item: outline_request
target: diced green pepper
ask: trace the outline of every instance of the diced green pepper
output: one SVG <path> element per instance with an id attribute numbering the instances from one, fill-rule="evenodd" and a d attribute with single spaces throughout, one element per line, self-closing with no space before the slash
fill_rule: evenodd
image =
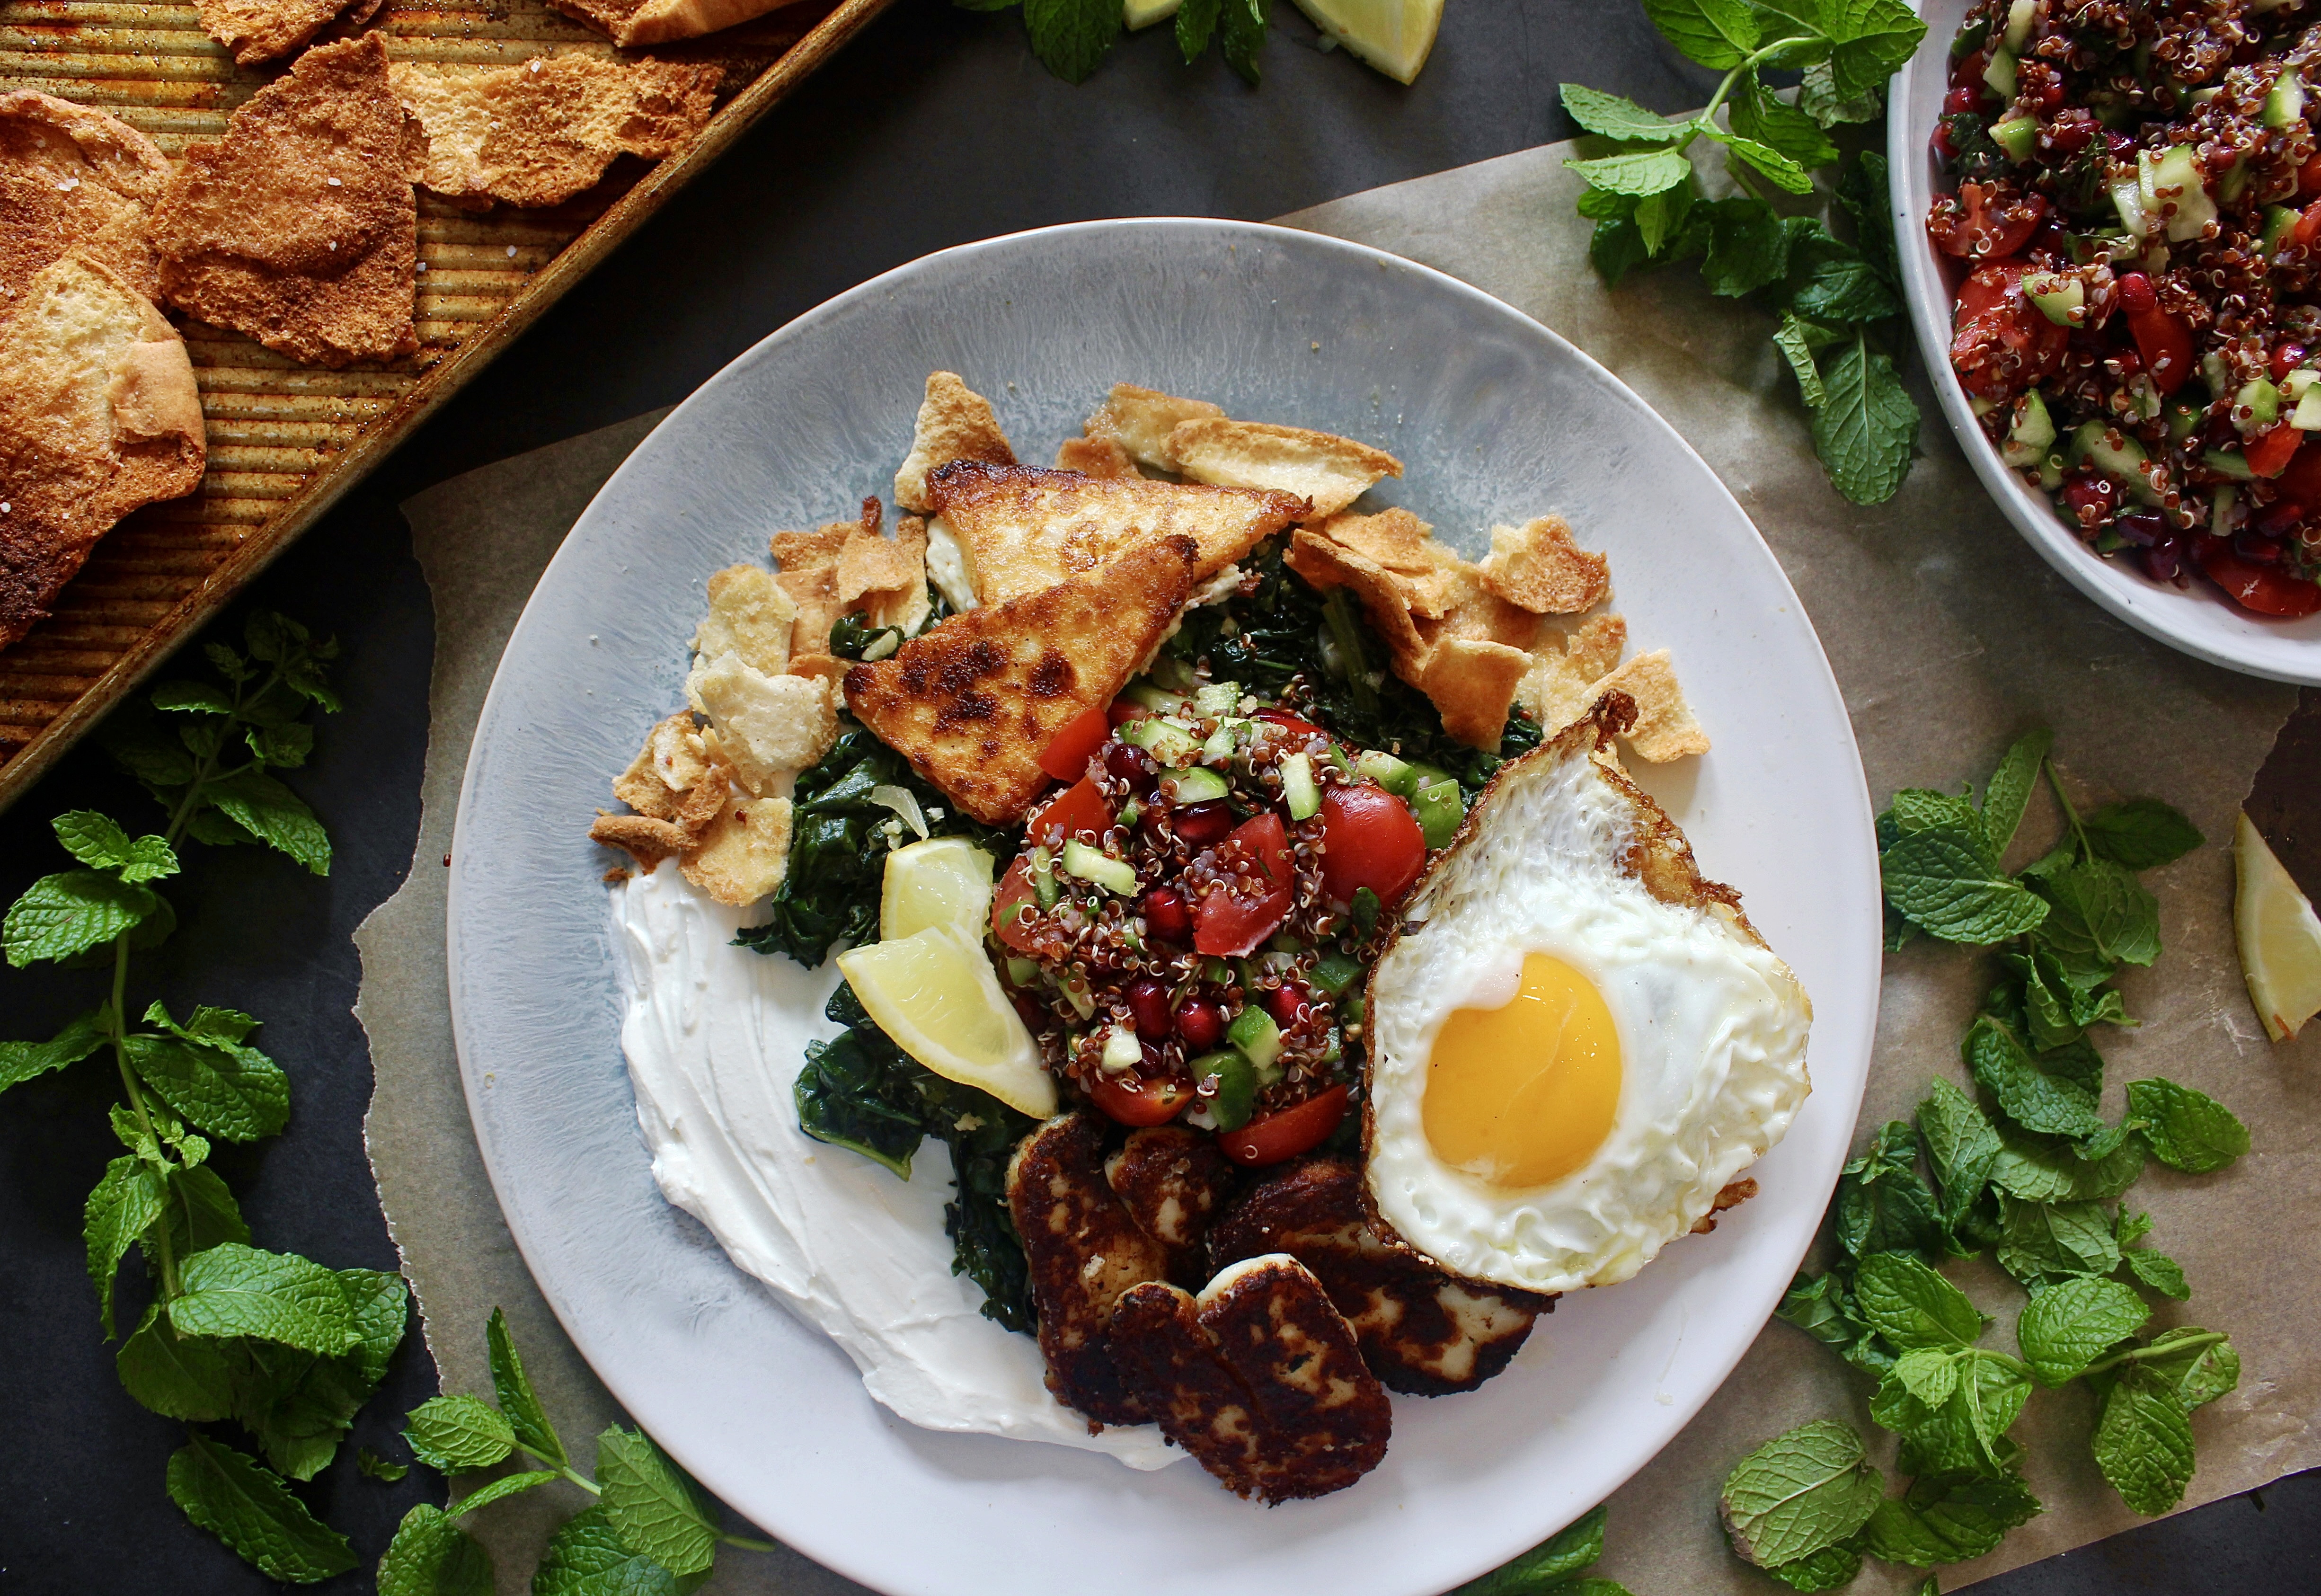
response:
<path id="1" fill-rule="evenodd" d="M 1427 848 L 1434 849 L 1448 846 L 1464 817 L 1463 801 L 1456 780 L 1447 778 L 1420 788 L 1411 802 Z"/>
<path id="2" fill-rule="evenodd" d="M 1362 750 L 1354 762 L 1356 773 L 1400 796 L 1407 798 L 1415 791 L 1416 782 L 1411 765 L 1395 755 L 1376 750 Z"/>
<path id="3" fill-rule="evenodd" d="M 1340 952 L 1333 951 L 1323 955 L 1309 972 L 1310 983 L 1334 999 L 1364 974 L 1366 967 L 1359 961 Z"/>
<path id="4" fill-rule="evenodd" d="M 2016 111 L 1990 126 L 1989 136 L 2012 163 L 2020 164 L 2027 163 L 2034 155 L 2039 123 L 2035 118 Z"/>

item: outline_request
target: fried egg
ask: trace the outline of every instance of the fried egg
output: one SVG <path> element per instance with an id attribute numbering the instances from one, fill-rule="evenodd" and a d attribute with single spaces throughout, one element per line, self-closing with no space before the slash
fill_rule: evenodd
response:
<path id="1" fill-rule="evenodd" d="M 1681 832 L 1624 773 L 1611 745 L 1617 697 L 1547 744 L 1504 768 L 1451 847 L 1433 863 L 1405 904 L 1370 984 L 1365 1177 L 1376 1214 L 1413 1246 L 1465 1278 L 1550 1293 L 1626 1280 L 1710 1212 L 1721 1190 L 1779 1141 L 1807 1096 L 1808 997 L 1739 910 L 1737 893 L 1701 879 Z"/>

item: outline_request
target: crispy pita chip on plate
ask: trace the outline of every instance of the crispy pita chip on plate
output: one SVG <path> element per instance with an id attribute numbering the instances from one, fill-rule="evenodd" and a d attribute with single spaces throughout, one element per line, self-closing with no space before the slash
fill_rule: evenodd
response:
<path id="1" fill-rule="evenodd" d="M 966 554 L 977 594 L 985 606 L 998 603 L 1094 572 L 1133 546 L 1177 534 L 1189 537 L 1197 548 L 1196 584 L 1206 580 L 1304 513 L 1305 501 L 1280 493 L 1133 479 L 1103 479 L 1041 468 L 960 461 L 941 468 L 929 478 L 929 494 Z"/>
<path id="2" fill-rule="evenodd" d="M 1063 725 L 1090 708 L 1106 705 L 1152 652 L 1195 586 L 1203 552 L 1191 535 L 1177 534 L 1140 542 L 1093 572 L 946 620 L 880 661 L 856 665 L 844 675 L 845 698 L 853 714 L 963 809 L 989 825 L 1012 825 L 1049 782 L 1038 757 Z"/>
<path id="3" fill-rule="evenodd" d="M 1153 469 L 1173 471 L 1178 469 L 1169 442 L 1176 427 L 1188 421 L 1224 419 L 1223 408 L 1207 401 L 1182 398 L 1131 384 L 1115 384 L 1103 405 L 1087 419 L 1083 429 L 1088 439 L 1114 442 L 1136 462 Z"/>
<path id="4" fill-rule="evenodd" d="M 1657 650 L 1631 659 L 1593 687 L 1597 696 L 1615 691 L 1626 694 L 1635 704 L 1635 716 L 1623 738 L 1634 752 L 1649 762 L 1664 762 L 1708 752 L 1711 743 L 1686 700 L 1674 674 L 1668 651 Z"/>
<path id="5" fill-rule="evenodd" d="M 1359 556 L 1389 574 L 1400 592 L 1404 607 L 1416 618 L 1442 618 L 1469 587 L 1459 579 L 1465 562 L 1432 537 L 1432 528 L 1410 512 L 1397 507 L 1368 515 L 1343 512 L 1313 524 L 1312 530 L 1318 535 Z"/>
<path id="6" fill-rule="evenodd" d="M 707 776 L 711 768 L 707 752 L 691 713 L 680 710 L 652 726 L 634 762 L 613 782 L 613 795 L 639 814 L 656 819 L 675 821 L 679 812 L 681 797 Z"/>
<path id="7" fill-rule="evenodd" d="M 842 548 L 861 529 L 860 521 L 825 524 L 812 532 L 778 531 L 769 538 L 770 551 L 778 567 L 775 579 L 796 607 L 789 649 L 792 657 L 827 653 L 831 625 L 842 611 L 836 599 L 837 566 Z"/>
<path id="8" fill-rule="evenodd" d="M 1568 633 L 1543 640 L 1533 650 L 1531 664 L 1517 692 L 1517 701 L 1539 722 L 1544 737 L 1552 737 L 1582 716 L 1596 700 L 1595 684 L 1616 669 L 1625 647 L 1626 630 L 1624 617 L 1610 614 L 1593 616 Z"/>
<path id="9" fill-rule="evenodd" d="M 1070 471 L 1098 479 L 1135 479 L 1142 475 L 1133 458 L 1117 440 L 1110 437 L 1083 437 L 1065 440 L 1059 447 L 1055 464 L 1058 470 Z"/>
<path id="10" fill-rule="evenodd" d="M 1353 589 L 1373 627 L 1386 639 L 1397 673 L 1415 685 L 1422 681 L 1429 646 L 1415 626 L 1394 575 L 1372 561 L 1318 534 L 1315 527 L 1300 527 L 1293 535 L 1284 560 L 1288 565 L 1319 591 L 1346 587 Z"/>
<path id="11" fill-rule="evenodd" d="M 1441 641 L 1429 654 L 1419 686 L 1441 714 L 1446 733 L 1471 747 L 1496 749 L 1518 687 L 1532 664 L 1532 656 L 1525 650 L 1493 642 L 1455 637 Z"/>
<path id="12" fill-rule="evenodd" d="M 1492 528 L 1492 549 L 1479 566 L 1483 584 L 1501 599 L 1537 615 L 1580 614 L 1603 602 L 1609 593 L 1608 561 L 1603 556 L 1579 549 L 1567 523 L 1551 515 L 1534 519 L 1520 528 L 1501 525 Z"/>
<path id="13" fill-rule="evenodd" d="M 794 673 L 770 677 L 728 653 L 697 673 L 699 697 L 735 780 L 754 795 L 762 795 L 783 776 L 793 775 L 817 762 L 837 738 L 836 718 L 828 681 L 819 676 Z"/>
<path id="14" fill-rule="evenodd" d="M 928 376 L 924 396 L 916 417 L 913 447 L 895 479 L 894 497 L 900 507 L 924 515 L 938 508 L 928 495 L 927 478 L 933 470 L 955 461 L 969 460 L 1003 465 L 1015 464 L 1015 457 L 987 399 L 968 388 L 955 373 L 939 370 Z"/>
<path id="15" fill-rule="evenodd" d="M 708 664 L 729 653 L 768 675 L 779 675 L 788 670 L 791 642 L 798 605 L 769 570 L 743 562 L 712 574 L 706 585 L 709 606 L 693 638 L 695 677 Z M 696 711 L 702 708 L 692 676 L 687 677 L 687 698 Z"/>
<path id="16" fill-rule="evenodd" d="M 926 522 L 916 516 L 905 516 L 894 539 L 885 538 L 865 525 L 842 545 L 833 574 L 834 596 L 842 614 L 860 610 L 876 625 L 899 626 L 907 634 L 915 631 L 930 608 L 926 589 Z"/>
<path id="17" fill-rule="evenodd" d="M 697 845 L 680 858 L 680 870 L 687 880 L 719 902 L 733 907 L 747 907 L 779 889 L 785 874 L 793 816 L 792 801 L 786 798 L 760 798 L 729 789 L 726 800 L 701 830 Z"/>
<path id="18" fill-rule="evenodd" d="M 1170 434 L 1168 445 L 1177 470 L 1191 480 L 1220 486 L 1268 488 L 1300 496 L 1313 501 L 1309 519 L 1337 514 L 1383 477 L 1401 477 L 1403 467 L 1392 455 L 1352 440 L 1300 428 L 1208 418 L 1183 422 Z"/>

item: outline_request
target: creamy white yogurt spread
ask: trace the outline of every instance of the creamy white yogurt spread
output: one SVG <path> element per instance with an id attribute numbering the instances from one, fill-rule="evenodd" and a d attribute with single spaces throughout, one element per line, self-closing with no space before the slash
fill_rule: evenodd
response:
<path id="1" fill-rule="evenodd" d="M 1110 1454 L 1134 1469 L 1158 1469 L 1182 1457 L 1152 1426 L 1108 1428 L 1096 1435 L 1047 1391 L 1036 1342 L 981 1316 L 981 1289 L 951 1271 L 953 1250 L 942 1217 L 953 1190 L 949 1152 L 939 1141 L 922 1144 L 907 1184 L 861 1154 L 812 1140 L 799 1127 L 792 1090 L 808 1039 L 837 1034 L 821 1014 L 833 975 L 730 944 L 751 911 L 724 907 L 685 881 L 672 860 L 610 889 L 610 907 L 625 1000 L 623 1041 L 655 1178 L 667 1199 L 705 1223 L 734 1263 L 769 1286 L 798 1316 L 832 1336 L 857 1363 L 869 1395 L 906 1420 L 933 1429 L 1038 1440 Z"/>

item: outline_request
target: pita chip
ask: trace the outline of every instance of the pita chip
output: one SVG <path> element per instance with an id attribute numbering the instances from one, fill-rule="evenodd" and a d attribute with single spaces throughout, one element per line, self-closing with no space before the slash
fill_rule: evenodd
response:
<path id="1" fill-rule="evenodd" d="M 987 399 L 969 389 L 955 373 L 939 370 L 927 377 L 924 397 L 916 416 L 913 446 L 895 479 L 894 497 L 899 506 L 924 515 L 938 507 L 928 496 L 927 478 L 935 469 L 956 461 L 976 461 L 1012 466 L 1016 459 Z"/>
<path id="2" fill-rule="evenodd" d="M 109 268 L 148 300 L 159 299 L 159 263 L 149 237 L 150 212 L 169 172 L 168 158 L 148 136 L 107 113 L 30 89 L 0 94 L 0 318 L 17 306 L 36 273 L 70 253 Z"/>
<path id="3" fill-rule="evenodd" d="M 1124 382 L 1114 387 L 1104 404 L 1085 421 L 1084 431 L 1089 440 L 1114 442 L 1134 461 L 1155 470 L 1174 471 L 1178 469 L 1170 446 L 1170 438 L 1178 425 L 1194 420 L 1223 420 L 1225 414 L 1220 406 L 1206 401 L 1182 398 Z"/>
<path id="4" fill-rule="evenodd" d="M 1519 529 L 1500 524 L 1492 529 L 1493 548 L 1479 565 L 1483 584 L 1500 599 L 1537 615 L 1580 614 L 1602 602 L 1609 594 L 1608 563 L 1604 556 L 1579 549 L 1568 525 L 1558 516 L 1537 517 Z"/>
<path id="5" fill-rule="evenodd" d="M 791 657 L 828 653 L 830 628 L 842 610 L 836 598 L 837 565 L 843 547 L 861 529 L 860 521 L 825 524 L 813 532 L 778 532 L 770 536 L 770 552 L 778 567 L 774 579 L 796 607 L 790 645 Z"/>
<path id="6" fill-rule="evenodd" d="M 1401 477 L 1402 463 L 1385 452 L 1352 440 L 1305 429 L 1212 418 L 1184 421 L 1170 434 L 1169 448 L 1177 470 L 1191 480 L 1221 486 L 1267 488 L 1303 497 L 1313 502 L 1309 519 L 1337 514 L 1383 477 Z"/>
<path id="7" fill-rule="evenodd" d="M 1439 643 L 1428 655 L 1419 686 L 1441 714 L 1446 733 L 1470 747 L 1497 749 L 1517 688 L 1532 665 L 1532 656 L 1524 650 L 1491 642 L 1452 637 Z"/>
<path id="8" fill-rule="evenodd" d="M 756 797 L 729 790 L 727 800 L 702 830 L 697 846 L 680 856 L 680 869 L 686 880 L 722 904 L 744 907 L 777 891 L 785 877 L 794 809 L 790 798 Z"/>
<path id="9" fill-rule="evenodd" d="M 1636 704 L 1636 716 L 1623 739 L 1640 758 L 1658 764 L 1709 752 L 1710 741 L 1690 709 L 1677 681 L 1668 651 L 1658 650 L 1634 657 L 1592 686 L 1596 698 L 1615 690 L 1627 695 Z"/>
<path id="10" fill-rule="evenodd" d="M 1134 479 L 1141 476 L 1134 460 L 1117 440 L 1108 437 L 1084 437 L 1065 440 L 1058 448 L 1056 469 L 1100 479 Z"/>

